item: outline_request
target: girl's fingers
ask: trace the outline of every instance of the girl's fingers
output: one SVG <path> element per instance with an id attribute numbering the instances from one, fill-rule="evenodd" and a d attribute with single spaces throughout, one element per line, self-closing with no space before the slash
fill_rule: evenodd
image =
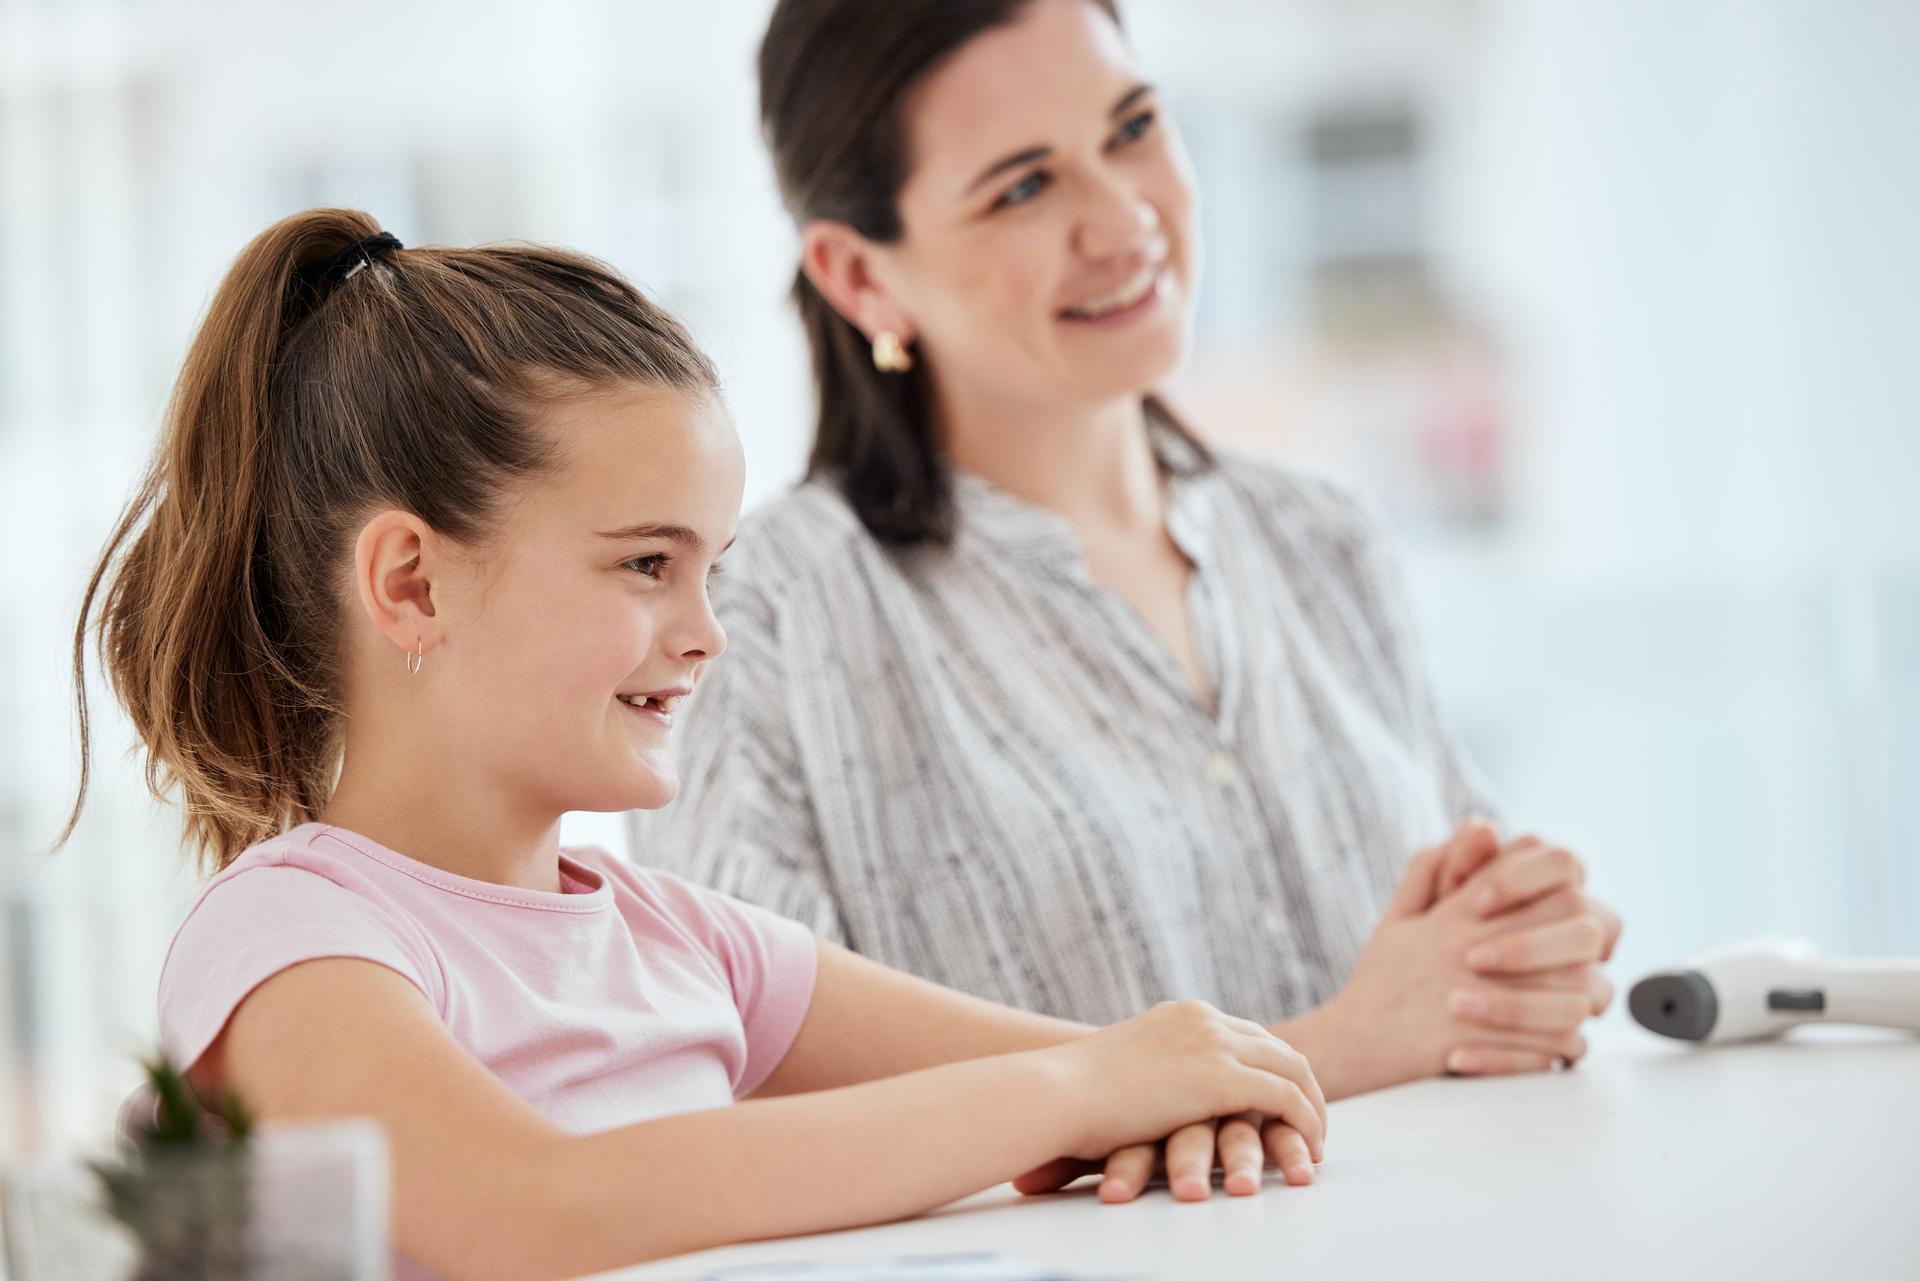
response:
<path id="1" fill-rule="evenodd" d="M 1265 1126 L 1262 1135 L 1268 1160 L 1282 1170 L 1288 1184 L 1298 1186 L 1311 1183 L 1314 1177 L 1313 1164 L 1305 1139 L 1296 1129 L 1277 1121 L 1268 1121 Z"/>
<path id="2" fill-rule="evenodd" d="M 1324 1120 L 1305 1091 L 1292 1080 L 1255 1068 L 1247 1068 L 1244 1076 L 1243 1105 L 1235 1110 L 1255 1111 L 1281 1120 L 1299 1130 L 1307 1140 L 1311 1154 L 1316 1162 L 1324 1159 Z"/>
<path id="3" fill-rule="evenodd" d="M 1159 1155 L 1159 1144 L 1148 1143 L 1132 1145 L 1118 1150 L 1108 1157 L 1099 1189 L 1099 1197 L 1102 1202 L 1110 1204 L 1124 1203 L 1137 1197 L 1152 1177 Z"/>
<path id="4" fill-rule="evenodd" d="M 1530 845 L 1515 841 L 1504 858 L 1497 860 L 1482 873 L 1468 894 L 1468 907 L 1483 919 L 1532 902 L 1559 889 L 1578 886 L 1584 882 L 1585 870 L 1579 859 L 1565 848 L 1536 842 Z"/>
<path id="5" fill-rule="evenodd" d="M 1476 944 L 1467 951 L 1464 960 L 1467 967 L 1483 973 L 1521 974 L 1578 964 L 1591 964 L 1599 960 L 1605 944 L 1604 926 L 1598 917 L 1583 912 L 1550 924 L 1522 928 Z"/>
<path id="6" fill-rule="evenodd" d="M 1252 1195 L 1260 1190 L 1265 1161 L 1261 1130 L 1243 1116 L 1222 1122 L 1217 1132 L 1216 1147 L 1220 1166 L 1223 1172 L 1223 1185 L 1230 1195 Z"/>
<path id="7" fill-rule="evenodd" d="M 1166 1143 L 1166 1170 L 1170 1189 L 1176 1200 L 1189 1201 L 1206 1200 L 1210 1195 L 1216 1143 L 1216 1126 L 1212 1120 L 1183 1126 L 1169 1137 Z"/>
<path id="8" fill-rule="evenodd" d="M 1013 1181 L 1014 1189 L 1024 1195 L 1039 1195 L 1057 1191 L 1098 1167 L 1092 1162 L 1070 1157 L 1056 1159 L 1016 1177 Z"/>
<path id="9" fill-rule="evenodd" d="M 1240 1057 L 1245 1064 L 1266 1072 L 1295 1087 L 1308 1106 L 1312 1116 L 1304 1123 L 1298 1118 L 1255 1103 L 1250 1109 L 1274 1115 L 1285 1115 L 1285 1119 L 1308 1135 L 1318 1158 L 1328 1125 L 1327 1107 L 1324 1093 L 1305 1058 L 1284 1041 L 1262 1030 L 1259 1036 L 1248 1036 L 1243 1043 L 1245 1048 Z"/>
<path id="10" fill-rule="evenodd" d="M 1555 1033 L 1570 1032 L 1594 1013 L 1592 994 L 1584 989 L 1555 989 L 1545 990 L 1505 987 L 1460 988 L 1449 995 L 1449 1012 L 1459 1018 L 1494 1028 Z"/>

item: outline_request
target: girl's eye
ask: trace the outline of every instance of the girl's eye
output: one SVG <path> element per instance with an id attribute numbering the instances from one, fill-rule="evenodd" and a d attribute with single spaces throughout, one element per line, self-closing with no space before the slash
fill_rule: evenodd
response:
<path id="1" fill-rule="evenodd" d="M 1044 188 L 1048 180 L 1047 174 L 1037 170 L 1009 188 L 998 197 L 991 208 L 997 209 L 1025 203 L 1039 194 Z"/>
<path id="2" fill-rule="evenodd" d="M 1124 122 L 1115 134 L 1115 144 L 1124 144 L 1136 141 L 1145 136 L 1151 129 L 1155 121 L 1155 113 L 1151 111 L 1143 111 Z"/>
<path id="3" fill-rule="evenodd" d="M 622 567 L 630 569 L 651 579 L 659 578 L 670 558 L 667 554 L 650 554 L 629 559 L 622 563 Z"/>

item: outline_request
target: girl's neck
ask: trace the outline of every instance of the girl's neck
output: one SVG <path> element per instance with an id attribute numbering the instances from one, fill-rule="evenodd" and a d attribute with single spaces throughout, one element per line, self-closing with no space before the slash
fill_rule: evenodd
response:
<path id="1" fill-rule="evenodd" d="M 409 747 L 405 759 L 388 759 L 376 734 L 350 734 L 339 781 L 319 821 L 348 829 L 408 857 L 462 877 L 539 892 L 560 892 L 558 814 L 517 812 L 501 788 L 475 788 L 471 774 L 462 776 L 452 769 L 436 770 Z"/>
<path id="2" fill-rule="evenodd" d="M 952 462 L 1011 494 L 1060 514 L 1082 532 L 1096 530 L 1144 533 L 1157 531 L 1164 526 L 1163 488 L 1142 402 L 1134 396 L 1102 405 L 1071 409 L 972 403 L 960 396 L 942 395 L 941 423 L 945 449 Z"/>

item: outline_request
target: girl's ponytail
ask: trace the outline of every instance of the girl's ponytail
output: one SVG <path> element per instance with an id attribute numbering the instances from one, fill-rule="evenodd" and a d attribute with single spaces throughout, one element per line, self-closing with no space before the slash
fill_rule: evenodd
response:
<path id="1" fill-rule="evenodd" d="M 380 230 L 364 213 L 321 209 L 288 219 L 261 235 L 241 254 L 216 292 L 172 394 L 161 444 L 89 580 L 74 638 L 73 669 L 81 733 L 82 768 L 79 792 L 60 842 L 72 835 L 89 783 L 89 720 L 84 687 L 85 649 L 90 622 L 95 625 L 104 671 L 147 748 L 146 782 L 157 797 L 178 789 L 186 808 L 188 843 L 209 852 L 220 865 L 289 818 L 317 813 L 330 781 L 321 775 L 324 697 L 278 651 L 266 620 L 273 598 L 264 516 L 274 380 L 289 336 L 332 284 L 321 273 L 355 242 Z"/>

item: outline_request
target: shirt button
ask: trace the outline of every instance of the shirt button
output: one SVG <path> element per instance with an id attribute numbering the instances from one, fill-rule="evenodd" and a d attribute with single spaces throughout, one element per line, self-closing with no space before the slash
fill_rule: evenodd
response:
<path id="1" fill-rule="evenodd" d="M 1234 757 L 1225 750 L 1217 750 L 1209 758 L 1207 764 L 1208 774 L 1215 783 L 1225 786 L 1236 782 L 1240 776 L 1240 769 Z"/>

